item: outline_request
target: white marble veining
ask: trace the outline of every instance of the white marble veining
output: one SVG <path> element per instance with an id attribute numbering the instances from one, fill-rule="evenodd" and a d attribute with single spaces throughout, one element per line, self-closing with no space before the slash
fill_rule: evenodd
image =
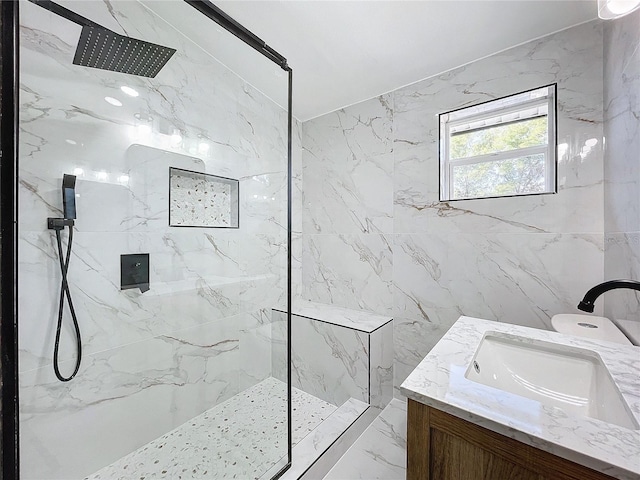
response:
<path id="1" fill-rule="evenodd" d="M 602 24 L 592 22 L 527 43 L 400 89 L 388 94 L 306 122 L 303 126 L 303 175 L 305 216 L 304 233 L 400 233 L 446 231 L 521 232 L 525 233 L 546 232 L 601 231 L 602 215 L 596 212 L 602 201 Z M 438 202 L 438 113 L 463 106 L 496 98 L 554 82 L 558 83 L 558 139 L 562 146 L 558 172 L 560 195 L 443 203 Z M 370 123 L 376 111 L 376 120 L 392 116 L 393 129 L 372 130 L 367 137 L 360 135 L 357 144 L 360 149 L 376 149 L 393 141 L 394 167 L 383 169 L 377 159 L 371 160 L 354 155 L 344 146 L 354 134 L 349 124 L 342 124 L 342 118 L 358 118 L 365 126 Z M 385 211 L 392 207 L 393 229 L 353 228 L 340 217 L 354 211 L 364 211 L 383 201 L 387 202 Z M 368 188 L 373 199 L 344 187 L 351 177 L 359 178 L 355 171 L 341 172 L 356 157 L 360 168 L 367 165 L 393 177 L 384 182 L 373 180 Z M 325 191 L 331 189 L 338 191 L 342 197 L 333 205 Z M 584 140 L 595 138 L 598 143 L 591 149 L 585 148 Z M 361 202 L 349 208 L 344 205 Z"/>
<path id="2" fill-rule="evenodd" d="M 398 90 L 394 92 L 394 233 L 494 232 L 541 233 L 595 232 L 602 231 L 602 39 L 602 25 L 598 22 L 591 22 L 518 46 Z M 558 162 L 558 194 L 500 199 L 439 202 L 438 113 L 516 93 L 557 82 L 558 94 L 558 140 L 560 156 Z M 585 141 L 592 138 L 598 142 L 592 149 L 585 148 Z"/>
<path id="3" fill-rule="evenodd" d="M 395 367 L 395 389 L 460 315 L 478 316 L 540 328 L 549 328 L 552 314 L 577 312 L 575 307 L 588 288 L 604 280 L 603 193 L 603 22 L 593 21 L 532 41 L 383 95 L 303 123 L 303 166 L 302 297 L 307 300 L 369 311 L 394 317 Z M 558 85 L 558 133 L 559 153 L 557 194 L 449 202 L 439 202 L 438 113 L 553 83 Z M 370 187 L 362 186 L 361 171 L 372 171 Z M 387 164 L 387 146 L 392 144 L 392 165 Z M 391 128 L 380 128 L 390 120 Z M 630 86 L 636 80 L 624 79 Z M 353 118 L 361 122 L 354 128 Z"/>
<path id="4" fill-rule="evenodd" d="M 555 314 L 577 311 L 575 307 L 586 291 L 601 279 L 603 246 L 600 235 L 546 234 L 527 235 L 523 234 L 416 234 L 395 236 L 394 255 L 394 333 L 396 364 L 396 384 L 398 386 L 461 314 L 551 330 L 550 318 Z M 576 265 L 580 265 L 581 276 L 576 276 Z M 598 305 L 598 312 L 602 313 L 602 306 Z"/>
<path id="5" fill-rule="evenodd" d="M 393 143 L 391 139 L 392 121 L 392 95 L 388 94 L 304 123 L 302 127 L 303 157 L 303 232 L 308 233 L 391 233 L 393 226 L 392 214 L 393 164 Z"/>
<path id="6" fill-rule="evenodd" d="M 295 299 L 292 308 L 292 314 L 301 317 L 320 320 L 321 321 L 339 326 L 370 333 L 378 329 L 392 320 L 391 316 L 379 315 L 365 311 L 345 308 L 334 305 L 307 301 Z"/>
<path id="7" fill-rule="evenodd" d="M 461 317 L 402 384 L 401 392 L 409 398 L 439 409 L 530 445 L 621 479 L 636 479 L 640 473 L 640 430 L 632 430 L 587 417 L 567 413 L 558 408 L 547 406 L 539 402 L 474 382 L 465 378 L 465 373 L 483 336 L 490 331 L 528 338 L 532 342 L 542 341 L 594 351 L 602 359 L 636 421 L 640 422 L 640 349 L 611 343 L 468 317 Z"/>
<path id="8" fill-rule="evenodd" d="M 81 370 L 72 382 L 62 383 L 57 380 L 50 365 L 20 373 L 22 477 L 38 479 L 53 478 L 80 478 L 122 457 L 236 394 L 244 377 L 241 367 L 240 353 L 244 346 L 238 335 L 239 326 L 250 324 L 250 320 L 241 315 L 174 332 L 84 356 Z M 71 359 L 61 363 L 61 370 L 68 373 L 75 362 Z M 67 436 L 60 432 L 74 432 Z"/>
<path id="9" fill-rule="evenodd" d="M 112 462 L 271 375 L 271 308 L 286 299 L 287 235 L 287 113 L 139 2 L 61 1 L 62 5 L 121 34 L 176 48 L 177 52 L 154 79 L 72 65 L 80 27 L 30 2 L 21 2 L 20 53 L 19 266 L 21 471 L 23 478 L 79 478 Z M 46 217 L 61 217 L 60 181 L 63 173 L 75 174 L 78 215 L 68 276 L 83 339 L 83 360 L 77 378 L 65 385 L 54 379 L 51 366 L 60 281 L 54 236 L 46 228 Z M 240 229 L 170 228 L 169 223 L 169 170 L 169 166 L 240 180 Z M 150 253 L 151 291 L 120 291 L 119 255 L 128 253 Z M 74 334 L 65 315 L 60 353 L 63 372 L 70 368 L 75 358 Z M 184 18 L 201 14 L 182 1 L 165 6 Z M 130 98 L 120 87 L 134 88 L 140 95 Z M 120 100 L 121 108 L 105 102 L 106 95 Z M 171 133 L 180 132 L 179 142 Z"/>
<path id="10" fill-rule="evenodd" d="M 640 231 L 634 232 L 605 233 L 605 272 L 604 279 L 640 279 Z M 619 289 L 607 292 L 595 302 L 598 307 L 604 306 L 605 316 L 615 321 L 634 322 L 640 329 L 640 292 L 631 290 L 623 290 Z"/>
<path id="11" fill-rule="evenodd" d="M 406 443 L 407 421 L 407 406 L 406 401 L 394 399 L 379 415 L 328 473 L 323 480 L 354 480 L 358 479 L 367 480 L 406 480 Z"/>
<path id="12" fill-rule="evenodd" d="M 626 278 L 640 280 L 640 93 L 640 15 L 639 11 L 606 23 L 604 29 L 604 88 L 605 122 L 604 128 L 606 141 L 604 172 L 605 214 L 605 279 Z M 634 291 L 615 290 L 607 293 L 599 302 L 604 304 L 606 317 L 629 323 L 628 329 L 638 328 L 640 316 L 640 295 Z"/>
<path id="13" fill-rule="evenodd" d="M 292 299 L 302 298 L 302 262 L 303 200 L 302 150 L 302 123 L 294 118 L 294 122 L 292 132 L 292 194 L 291 207 L 292 213 L 292 242 L 291 246 L 292 260 Z M 284 304 L 281 308 L 285 308 Z"/>
<path id="14" fill-rule="evenodd" d="M 340 327 L 306 318 L 294 316 L 292 320 L 292 381 L 294 386 L 334 404 L 339 405 L 351 397 L 369 403 L 369 339 L 367 334 L 359 331 Z"/>
<path id="15" fill-rule="evenodd" d="M 297 302 L 293 308 L 291 336 L 291 369 L 293 386 L 336 405 L 340 405 L 351 398 L 370 404 L 375 407 L 384 408 L 393 396 L 393 324 L 391 318 L 317 303 Z M 274 376 L 282 380 L 286 379 L 286 312 L 273 309 L 273 332 L 272 367 Z"/>
<path id="16" fill-rule="evenodd" d="M 640 232 L 640 205 L 638 201 L 640 191 L 640 104 L 638 93 L 640 89 L 640 51 L 638 47 L 640 40 L 640 12 L 635 12 L 627 16 L 604 24 L 604 51 L 605 55 L 604 70 L 605 78 L 604 83 L 605 127 L 606 144 L 605 157 L 605 228 L 607 232 Z"/>
<path id="17" fill-rule="evenodd" d="M 369 341 L 369 353 L 370 357 L 369 362 L 369 403 L 373 406 L 379 408 L 385 408 L 393 398 L 394 366 L 394 329 L 393 322 L 390 321 L 370 334 Z"/>
<path id="18" fill-rule="evenodd" d="M 281 311 L 275 309 L 271 312 L 272 318 L 272 335 L 271 362 L 272 376 L 282 381 L 287 382 L 287 377 L 288 358 L 287 355 L 288 340 L 287 325 L 287 314 Z M 292 337 L 295 330 L 293 328 L 291 331 Z M 294 344 L 292 342 L 292 349 Z"/>
<path id="19" fill-rule="evenodd" d="M 69 270 L 69 281 L 84 340 L 84 353 L 90 354 L 226 317 L 253 312 L 273 304 L 280 296 L 274 288 L 282 280 L 272 275 L 243 275 L 237 263 L 242 256 L 234 239 L 217 234 L 194 236 L 192 230 L 163 234 L 88 233 L 77 232 L 74 237 L 74 249 Z M 50 233 L 22 233 L 20 284 L 42 293 L 40 302 L 30 302 L 26 290 L 22 291 L 21 370 L 28 370 L 51 364 L 57 303 L 54 296 L 59 289 L 60 276 L 55 264 L 54 247 Z M 143 295 L 138 291 L 120 291 L 119 253 L 150 252 L 150 290 Z M 73 332 L 64 327 L 61 360 L 75 356 Z M 51 319 L 44 329 L 38 319 Z"/>
<path id="20" fill-rule="evenodd" d="M 303 165 L 302 158 L 303 154 L 302 141 L 302 123 L 294 116 L 292 128 L 292 231 L 300 234 L 303 230 L 303 173 L 302 169 Z"/>
<path id="21" fill-rule="evenodd" d="M 91 480 L 107 479 L 154 478 L 178 479 L 205 478 L 259 478 L 287 454 L 287 424 L 286 419 L 287 391 L 286 384 L 273 378 L 268 378 L 217 406 L 190 420 L 179 427 L 87 477 Z M 292 389 L 292 443 L 296 445 L 336 411 L 337 407 L 296 389 Z M 255 408 L 263 405 L 267 408 Z"/>
<path id="22" fill-rule="evenodd" d="M 306 300 L 373 312 L 380 315 L 392 315 L 392 284 L 393 258 L 392 243 L 393 239 L 391 235 L 373 234 L 309 235 L 303 234 L 302 274 L 303 286 L 303 296 Z"/>

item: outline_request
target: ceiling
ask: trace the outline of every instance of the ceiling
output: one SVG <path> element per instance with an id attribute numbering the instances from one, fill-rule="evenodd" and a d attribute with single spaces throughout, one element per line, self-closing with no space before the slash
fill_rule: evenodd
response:
<path id="1" fill-rule="evenodd" d="M 263 40 L 287 59 L 294 72 L 293 114 L 304 121 L 387 92 L 542 36 L 597 18 L 597 0 L 512 0 L 332 1 L 298 0 L 281 1 L 267 0 L 213 0 L 216 5 Z M 276 101 L 281 102 L 280 95 L 272 95 Z"/>

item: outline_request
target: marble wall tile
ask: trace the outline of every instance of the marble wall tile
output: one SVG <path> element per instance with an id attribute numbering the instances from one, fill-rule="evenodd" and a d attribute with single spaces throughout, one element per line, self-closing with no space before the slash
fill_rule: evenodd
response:
<path id="1" fill-rule="evenodd" d="M 152 322 L 153 312 L 140 305 L 140 294 L 133 291 L 120 292 L 119 253 L 140 253 L 135 248 L 132 252 L 129 241 L 136 243 L 132 238 L 123 238 L 117 234 L 107 235 L 85 234 L 78 232 L 74 238 L 74 253 L 71 257 L 68 276 L 84 342 L 85 352 L 89 354 L 150 336 L 147 330 Z M 27 370 L 51 363 L 61 282 L 54 237 L 50 232 L 40 233 L 23 232 L 20 243 L 19 298 L 21 321 L 19 336 L 21 370 Z M 61 361 L 75 355 L 75 339 L 67 309 L 61 345 Z M 115 249 L 101 250 L 96 249 L 108 245 Z M 34 292 L 38 293 L 39 301 L 32 301 Z M 103 301 L 95 302 L 96 294 Z"/>
<path id="2" fill-rule="evenodd" d="M 192 232 L 177 232 L 163 235 L 120 233 L 78 233 L 74 236 L 74 247 L 69 269 L 70 286 L 83 338 L 84 351 L 89 354 L 190 326 L 246 312 L 252 312 L 278 301 L 280 294 L 277 289 L 282 283 L 275 274 L 265 274 L 255 271 L 245 275 L 231 259 L 231 250 L 238 250 L 231 237 L 216 240 L 208 234 L 193 237 Z M 60 274 L 55 255 L 53 234 L 22 233 L 21 266 L 19 279 L 21 315 L 20 343 L 21 369 L 26 370 L 51 363 L 55 333 L 60 285 Z M 120 291 L 120 254 L 149 252 L 151 261 L 150 290 L 142 295 L 139 290 Z M 69 317 L 65 315 L 60 359 L 75 357 L 74 336 Z M 39 302 L 29 301 L 34 291 L 39 295 Z"/>
<path id="3" fill-rule="evenodd" d="M 70 478 L 97 470 L 102 462 L 111 461 L 264 378 L 271 372 L 271 308 L 286 299 L 287 229 L 287 114 L 281 108 L 137 2 L 75 2 L 71 9 L 121 33 L 178 49 L 155 79 L 139 78 L 72 65 L 79 27 L 27 1 L 21 8 L 21 80 L 19 202 L 19 286 L 22 458 L 26 478 Z M 60 181 L 63 173 L 77 174 L 78 214 L 69 278 L 83 338 L 84 358 L 79 375 L 67 385 L 54 381 L 51 363 L 60 278 L 54 238 L 46 228 L 46 217 L 61 217 Z M 169 166 L 238 179 L 240 183 L 240 228 L 234 231 L 203 228 L 170 228 L 168 218 Z M 119 254 L 150 253 L 150 291 L 120 290 Z M 60 357 L 70 369 L 75 357 L 74 337 L 65 316 Z M 119 88 L 125 83 L 139 92 L 139 97 L 126 97 Z M 170 134 L 175 127 L 183 134 L 180 144 L 171 144 Z M 105 96 L 117 97 L 124 104 L 117 108 L 104 101 Z M 140 128 L 137 116 L 149 119 L 149 132 Z M 210 143 L 208 152 L 197 149 L 201 136 Z M 63 442 L 64 432 L 75 432 Z"/>
<path id="4" fill-rule="evenodd" d="M 640 279 L 640 179 L 640 52 L 638 48 L 640 41 L 640 11 L 606 23 L 604 30 L 604 52 L 605 56 L 604 73 L 605 131 L 606 142 L 604 175 L 605 179 L 605 279 Z M 616 290 L 607 293 L 601 301 L 605 306 L 605 315 L 613 319 L 636 320 L 640 317 L 640 298 L 636 292 Z"/>
<path id="5" fill-rule="evenodd" d="M 602 231 L 602 25 L 596 22 L 573 28 L 508 50 L 395 91 L 394 96 L 393 133 L 395 158 L 394 171 L 394 233 L 455 231 L 543 233 L 547 232 Z M 448 202 L 439 202 L 438 114 L 463 107 L 552 83 L 558 83 L 558 144 L 563 145 L 558 162 L 558 194 L 550 195 Z M 598 142 L 592 149 L 585 148 L 585 141 L 592 138 Z"/>
<path id="6" fill-rule="evenodd" d="M 245 233 L 250 234 L 266 233 L 273 234 L 278 234 L 286 239 L 287 223 L 287 175 L 285 168 L 276 173 L 263 173 L 242 177 L 240 183 L 240 219 L 241 227 Z"/>
<path id="7" fill-rule="evenodd" d="M 605 233 L 605 259 L 604 278 L 608 280 L 615 279 L 640 279 L 640 232 L 632 232 L 628 233 Z M 596 305 L 603 306 L 606 318 L 640 321 L 640 292 L 629 290 L 611 290 L 598 300 Z"/>
<path id="8" fill-rule="evenodd" d="M 369 384 L 370 394 L 369 403 L 373 406 L 382 409 L 386 407 L 393 398 L 394 362 L 393 321 L 386 324 L 370 333 L 370 357 Z"/>
<path id="9" fill-rule="evenodd" d="M 294 123 L 292 143 L 292 241 L 291 249 L 292 257 L 292 298 L 302 298 L 302 290 L 303 286 L 302 277 L 302 242 L 303 220 L 303 190 L 302 141 L 302 122 L 295 119 Z M 281 309 L 285 305 L 280 305 Z"/>
<path id="10" fill-rule="evenodd" d="M 203 411 L 237 393 L 239 341 L 236 318 L 222 320 L 85 356 L 79 375 L 67 384 L 57 381 L 50 366 L 20 373 L 22 477 L 28 479 L 55 478 L 81 478 L 110 463 L 181 424 Z M 67 361 L 61 367 L 63 371 L 73 367 L 73 361 Z"/>
<path id="11" fill-rule="evenodd" d="M 375 234 L 305 235 L 303 237 L 303 294 L 306 299 L 316 302 L 333 304 L 348 308 L 365 310 L 383 315 L 392 313 L 392 245 L 390 236 Z"/>
<path id="12" fill-rule="evenodd" d="M 293 314 L 307 318 L 317 319 L 331 324 L 353 329 L 370 333 L 390 322 L 393 319 L 387 315 L 380 315 L 362 310 L 349 309 L 335 305 L 298 300 L 293 302 L 292 310 Z"/>
<path id="13" fill-rule="evenodd" d="M 292 299 L 299 299 L 303 298 L 303 240 L 304 236 L 300 233 L 292 233 L 291 256 L 292 254 Z M 285 308 L 281 304 L 280 308 Z"/>
<path id="14" fill-rule="evenodd" d="M 372 99 L 303 124 L 303 180 L 304 208 L 302 272 L 304 299 L 389 314 L 394 317 L 395 388 L 462 313 L 541 328 L 550 328 L 550 317 L 556 313 L 575 311 L 575 305 L 589 287 L 602 280 L 604 248 L 603 177 L 603 22 L 595 21 L 537 39 L 389 93 L 390 102 L 392 153 L 393 230 L 383 235 L 391 256 L 381 274 L 372 275 L 371 252 L 385 251 L 383 245 L 367 236 L 369 249 L 362 255 L 363 235 L 347 235 L 345 216 L 353 212 L 366 212 L 386 197 L 388 190 L 374 175 L 370 187 L 380 194 L 374 199 L 342 189 L 342 200 L 322 203 L 322 215 L 307 205 L 309 198 L 321 198 L 321 188 L 351 181 L 352 173 L 345 169 L 344 143 L 353 132 L 339 123 L 340 115 L 380 110 L 379 99 Z M 439 203 L 438 113 L 553 83 L 558 85 L 558 194 Z M 374 135 L 358 144 L 379 145 L 384 137 Z M 363 167 L 368 160 L 376 168 L 376 161 L 357 157 Z"/>
<path id="15" fill-rule="evenodd" d="M 369 337 L 367 333 L 293 315 L 292 322 L 292 385 L 323 400 L 338 406 L 351 398 L 369 403 Z"/>
<path id="16" fill-rule="evenodd" d="M 287 314 L 274 308 L 271 313 L 271 330 L 272 343 L 271 356 L 271 373 L 273 377 L 281 381 L 286 382 L 287 376 Z M 293 337 L 294 329 L 292 328 L 291 332 Z"/>
<path id="17" fill-rule="evenodd" d="M 294 118 L 292 137 L 292 231 L 298 233 L 302 233 L 303 229 L 303 164 L 302 135 L 302 122 Z"/>
<path id="18" fill-rule="evenodd" d="M 340 322 L 342 314 L 355 313 L 361 317 L 367 317 L 365 313 L 339 309 L 325 308 L 324 304 L 308 304 L 306 309 L 298 309 L 292 317 L 292 385 L 328 402 L 340 405 L 351 397 L 383 409 L 393 397 L 393 324 L 388 318 L 381 326 L 369 329 L 357 327 L 353 319 L 348 319 L 343 326 Z M 286 342 L 286 313 L 273 309 L 271 325 L 272 330 L 271 367 L 272 375 L 280 380 L 287 376 Z M 371 323 L 380 321 L 382 317 L 373 319 Z"/>
<path id="19" fill-rule="evenodd" d="M 392 95 L 388 94 L 303 123 L 303 232 L 308 233 L 387 233 L 392 231 L 393 166 L 392 117 Z"/>
<path id="20" fill-rule="evenodd" d="M 550 317 L 558 313 L 577 312 L 576 305 L 588 288 L 599 281 L 602 275 L 603 236 L 598 234 L 557 234 L 539 235 L 517 234 L 417 234 L 396 236 L 394 250 L 394 340 L 396 348 L 396 386 L 416 366 L 461 314 L 550 330 Z M 576 277 L 576 265 L 580 265 L 580 275 Z"/>
<path id="21" fill-rule="evenodd" d="M 251 314 L 243 314 L 238 320 L 237 326 L 239 330 L 238 341 L 238 348 L 239 391 L 244 390 L 270 377 L 272 373 L 271 359 L 272 355 L 272 324 L 271 309 L 262 309 Z"/>

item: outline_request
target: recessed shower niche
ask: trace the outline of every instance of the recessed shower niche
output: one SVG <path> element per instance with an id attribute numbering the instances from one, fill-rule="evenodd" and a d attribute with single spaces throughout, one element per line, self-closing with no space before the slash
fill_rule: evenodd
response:
<path id="1" fill-rule="evenodd" d="M 169 226 L 224 228 L 239 228 L 239 184 L 238 180 L 187 170 L 170 167 Z"/>

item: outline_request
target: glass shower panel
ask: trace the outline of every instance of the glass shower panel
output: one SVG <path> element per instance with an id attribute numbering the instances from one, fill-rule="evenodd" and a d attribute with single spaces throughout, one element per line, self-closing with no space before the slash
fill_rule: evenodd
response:
<path id="1" fill-rule="evenodd" d="M 20 437 L 22 479 L 129 478 L 270 478 L 288 463 L 289 442 L 286 323 L 272 321 L 272 308 L 287 308 L 288 74 L 184 1 L 72 1 L 55 2 L 73 13 L 66 16 L 30 2 L 20 2 L 20 62 L 19 255 Z M 72 375 L 78 360 L 77 339 L 69 304 L 71 298 L 81 337 L 82 355 L 77 375 L 63 382 L 54 375 L 54 351 L 61 303 L 62 311 L 57 367 L 64 380 Z M 62 184 L 76 177 L 72 192 L 63 203 Z M 153 61 L 160 65 L 156 77 L 145 77 Z M 73 241 L 67 269 L 66 254 L 72 227 Z M 60 297 L 65 269 L 69 292 Z M 68 205 L 75 199 L 75 219 Z M 82 25 L 83 18 L 98 25 Z"/>

